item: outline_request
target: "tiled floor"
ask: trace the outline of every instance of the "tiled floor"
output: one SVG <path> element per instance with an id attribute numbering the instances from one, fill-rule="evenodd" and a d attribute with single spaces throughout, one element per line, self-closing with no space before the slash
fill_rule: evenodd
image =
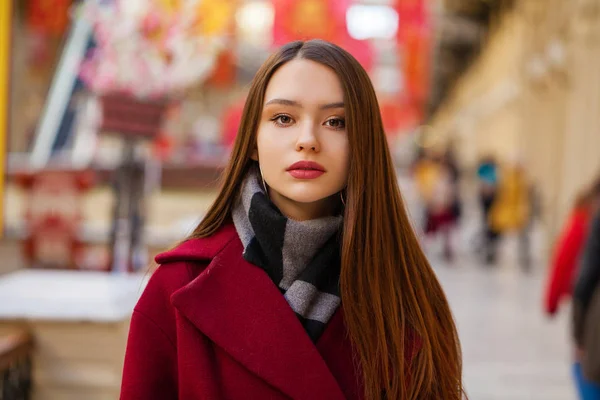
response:
<path id="1" fill-rule="evenodd" d="M 570 374 L 569 309 L 564 306 L 557 319 L 549 319 L 542 312 L 542 289 L 545 281 L 541 273 L 524 274 L 516 268 L 506 266 L 496 269 L 486 269 L 465 261 L 460 265 L 450 267 L 437 263 L 436 271 L 445 289 L 455 315 L 463 349 L 465 386 L 470 399 L 475 400 L 565 400 L 576 399 L 572 386 Z"/>
<path id="2" fill-rule="evenodd" d="M 532 252 L 535 256 L 531 272 L 525 274 L 516 264 L 517 238 L 509 238 L 504 241 L 498 266 L 494 268 L 483 267 L 473 254 L 481 217 L 478 205 L 474 204 L 471 195 L 471 202 L 463 205 L 464 215 L 462 223 L 453 240 L 458 256 L 453 265 L 447 265 L 438 258 L 440 243 L 425 241 L 427 252 L 449 299 L 457 324 L 463 350 L 465 388 L 470 400 L 577 400 L 571 378 L 571 349 L 569 331 L 570 308 L 565 303 L 556 318 L 550 319 L 543 312 L 543 292 L 546 282 L 546 261 L 548 250 L 544 248 L 543 232 L 536 226 L 532 236 Z M 401 174 L 399 181 L 409 213 L 415 222 L 418 232 L 422 213 L 411 179 Z"/>

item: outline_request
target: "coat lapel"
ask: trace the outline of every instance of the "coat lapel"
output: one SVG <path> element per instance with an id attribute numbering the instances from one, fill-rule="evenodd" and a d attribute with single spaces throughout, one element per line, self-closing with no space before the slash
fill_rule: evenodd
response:
<path id="1" fill-rule="evenodd" d="M 263 270 L 245 261 L 242 256 L 243 246 L 236 236 L 217 254 L 204 272 L 189 284 L 172 295 L 172 304 L 202 332 L 246 368 L 292 398 L 301 400 L 318 398 L 345 399 L 338 383 L 285 299 Z"/>

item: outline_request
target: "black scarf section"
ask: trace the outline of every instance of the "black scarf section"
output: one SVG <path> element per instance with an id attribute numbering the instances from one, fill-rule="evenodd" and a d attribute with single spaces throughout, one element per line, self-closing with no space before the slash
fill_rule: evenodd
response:
<path id="1" fill-rule="evenodd" d="M 341 215 L 306 221 L 296 221 L 285 217 L 270 200 L 262 185 L 262 180 L 258 168 L 252 167 L 244 182 L 241 194 L 232 212 L 233 223 L 244 247 L 243 257 L 249 262 L 263 269 L 285 297 L 314 343 L 320 337 L 329 321 L 341 303 L 339 287 L 340 269 L 340 229 L 343 219 Z"/>

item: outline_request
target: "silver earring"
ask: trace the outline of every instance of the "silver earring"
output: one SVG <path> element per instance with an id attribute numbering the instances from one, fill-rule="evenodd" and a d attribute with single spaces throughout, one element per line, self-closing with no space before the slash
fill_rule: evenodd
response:
<path id="1" fill-rule="evenodd" d="M 346 204 L 343 194 L 343 192 L 340 192 L 340 196 L 342 204 L 345 206 L 346 206 Z"/>
<path id="2" fill-rule="evenodd" d="M 259 169 L 263 186 L 263 188 L 265 192 L 265 194 L 268 194 L 266 183 L 264 179 L 264 174 L 263 176 L 262 170 L 259 163 Z"/>

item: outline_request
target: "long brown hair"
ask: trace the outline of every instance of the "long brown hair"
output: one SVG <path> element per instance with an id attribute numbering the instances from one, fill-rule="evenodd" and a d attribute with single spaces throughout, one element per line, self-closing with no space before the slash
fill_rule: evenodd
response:
<path id="1" fill-rule="evenodd" d="M 365 395 L 367 399 L 406 399 L 412 400 L 435 399 L 454 400 L 462 397 L 462 367 L 460 347 L 456 328 L 444 293 L 416 238 L 404 208 L 383 127 L 375 92 L 367 73 L 351 55 L 335 45 L 319 40 L 288 43 L 265 62 L 256 75 L 250 88 L 230 162 L 224 174 L 223 185 L 215 202 L 191 237 L 200 238 L 212 235 L 230 218 L 232 207 L 246 173 L 253 162 L 250 157 L 256 145 L 256 137 L 266 89 L 270 79 L 278 68 L 296 58 L 311 60 L 327 66 L 336 72 L 343 86 L 347 130 L 350 146 L 350 169 L 346 191 L 341 250 L 341 294 L 346 326 L 353 343 L 364 379 Z M 418 341 L 421 346 L 413 358 L 413 346 Z"/>
<path id="2" fill-rule="evenodd" d="M 591 209 L 594 205 L 594 201 L 595 203 L 600 195 L 600 177 L 598 177 L 593 183 L 580 192 L 575 201 L 574 206 L 575 209 Z"/>

